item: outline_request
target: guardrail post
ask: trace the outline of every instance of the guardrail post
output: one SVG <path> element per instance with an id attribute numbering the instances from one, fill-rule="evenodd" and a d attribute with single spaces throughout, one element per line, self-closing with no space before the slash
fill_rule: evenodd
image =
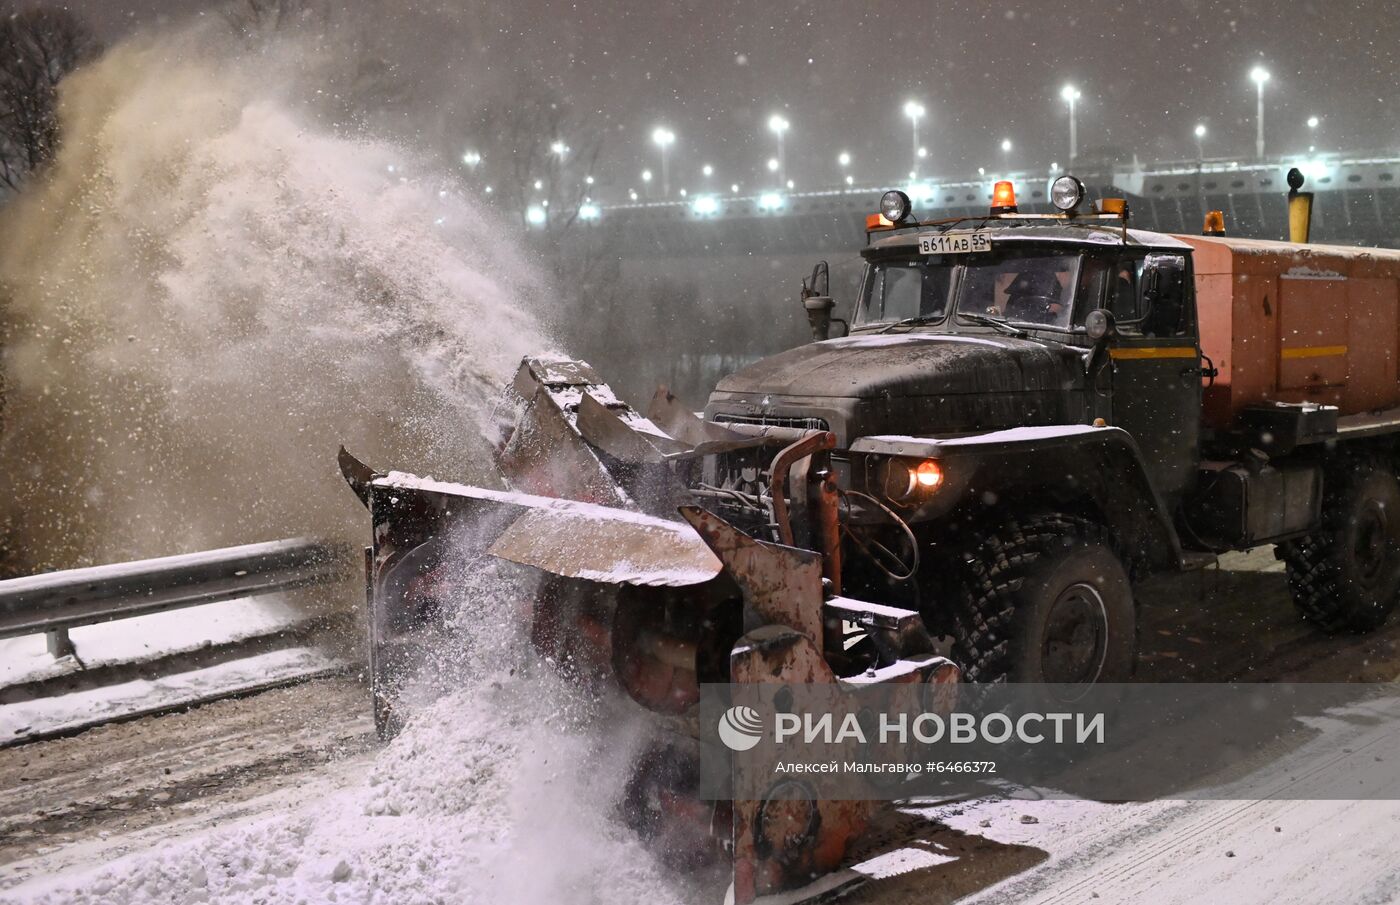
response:
<path id="1" fill-rule="evenodd" d="M 76 649 L 71 639 L 67 628 L 59 628 L 45 632 L 47 648 L 50 655 L 57 659 L 76 655 Z"/>

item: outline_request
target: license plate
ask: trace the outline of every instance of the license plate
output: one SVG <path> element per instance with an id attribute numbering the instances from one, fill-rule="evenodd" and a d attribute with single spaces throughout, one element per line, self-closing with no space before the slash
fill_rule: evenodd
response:
<path id="1" fill-rule="evenodd" d="M 947 233 L 919 237 L 919 247 L 921 253 L 929 255 L 971 253 L 991 251 L 991 239 L 986 232 L 973 232 L 969 233 Z"/>

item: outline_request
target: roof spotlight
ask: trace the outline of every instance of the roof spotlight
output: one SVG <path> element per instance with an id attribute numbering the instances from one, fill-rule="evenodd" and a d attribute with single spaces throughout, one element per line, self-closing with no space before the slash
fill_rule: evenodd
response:
<path id="1" fill-rule="evenodd" d="M 889 221 L 896 224 L 906 219 L 910 214 L 912 205 L 909 196 L 900 190 L 891 190 L 883 194 L 880 201 L 880 213 Z"/>
<path id="2" fill-rule="evenodd" d="M 1069 174 L 1058 178 L 1052 183 L 1050 193 L 1052 202 L 1055 208 L 1066 213 L 1072 212 L 1078 208 L 1085 196 L 1085 189 L 1081 181 Z"/>

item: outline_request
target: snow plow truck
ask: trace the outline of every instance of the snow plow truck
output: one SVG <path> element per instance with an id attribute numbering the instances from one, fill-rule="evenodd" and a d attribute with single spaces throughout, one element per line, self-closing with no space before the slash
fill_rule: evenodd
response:
<path id="1" fill-rule="evenodd" d="M 887 192 L 868 221 L 863 280 L 846 319 L 837 319 L 824 263 L 803 283 L 802 302 L 814 339 L 722 378 L 700 415 L 662 388 L 642 413 L 625 404 L 585 362 L 527 358 L 509 390 L 497 453 L 506 491 L 376 472 L 341 450 L 342 473 L 372 514 L 373 544 L 367 555 L 373 697 L 377 725 L 388 735 L 402 718 L 414 652 L 442 615 L 451 562 L 479 554 L 523 566 L 542 577 L 538 592 L 520 607 L 542 656 L 621 687 L 632 700 L 683 728 L 703 682 L 923 682 L 954 689 L 959 681 L 1079 684 L 1129 680 L 1137 645 L 1133 583 L 1157 572 L 1202 568 L 1222 552 L 1275 544 L 1300 614 L 1324 631 L 1364 631 L 1382 624 L 1400 594 L 1400 407 L 1400 252 L 1135 230 L 1122 199 L 1088 200 L 1081 182 L 1067 175 L 1051 184 L 1043 212 L 1021 212 L 1011 183 L 997 183 L 987 214 L 920 222 L 904 192 Z M 685 822 L 727 838 L 737 902 L 801 886 L 838 867 L 872 811 L 849 802 L 696 802 L 685 799 L 686 769 L 641 767 L 640 823 Z"/>

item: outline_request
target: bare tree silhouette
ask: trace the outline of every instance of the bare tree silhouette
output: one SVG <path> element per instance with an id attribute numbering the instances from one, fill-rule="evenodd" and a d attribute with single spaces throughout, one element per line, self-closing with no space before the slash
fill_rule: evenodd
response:
<path id="1" fill-rule="evenodd" d="M 18 190 L 26 178 L 53 158 L 60 140 L 57 110 L 57 86 L 66 75 L 98 52 L 99 46 L 82 21 L 66 9 L 40 8 L 15 9 L 0 5 L 0 93 L 0 184 L 12 190 Z"/>

